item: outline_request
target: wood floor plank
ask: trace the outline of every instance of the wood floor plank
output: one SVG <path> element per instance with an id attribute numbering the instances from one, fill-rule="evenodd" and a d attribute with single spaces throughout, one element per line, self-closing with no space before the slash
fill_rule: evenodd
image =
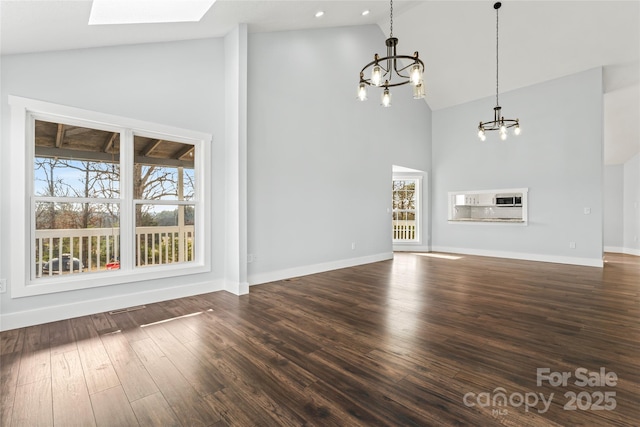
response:
<path id="1" fill-rule="evenodd" d="M 132 347 L 152 377 L 179 420 L 185 425 L 194 426 L 206 426 L 219 420 L 217 416 L 212 413 L 207 404 L 171 361 L 167 358 L 158 346 L 150 339 L 133 342 Z"/>
<path id="2" fill-rule="evenodd" d="M 90 317 L 73 318 L 71 322 L 77 341 L 78 350 L 83 368 L 88 389 L 90 394 L 105 390 L 120 385 L 120 382 L 107 353 L 95 329 L 92 321 Z"/>
<path id="3" fill-rule="evenodd" d="M 53 426 L 53 415 L 51 385 L 51 377 L 17 385 L 10 427 L 31 427 L 36 426 L 40 427 Z"/>
<path id="4" fill-rule="evenodd" d="M 14 403 L 20 365 L 21 352 L 13 352 L 0 355 L 0 425 L 8 427 L 11 423 L 12 412 Z"/>
<path id="5" fill-rule="evenodd" d="M 131 402 L 131 406 L 136 416 L 140 426 L 157 427 L 155 426 L 170 427 L 180 427 L 182 425 L 173 411 L 160 392 L 158 392 Z"/>
<path id="6" fill-rule="evenodd" d="M 229 426 L 245 426 L 249 427 L 256 426 L 277 426 L 276 422 L 269 417 L 265 417 L 250 401 L 246 401 L 243 395 L 237 392 L 234 387 L 228 387 L 215 393 L 205 396 L 205 399 L 212 409 L 220 418 L 220 420 Z"/>
<path id="7" fill-rule="evenodd" d="M 128 341 L 132 342 L 143 339 L 147 339 L 148 336 L 144 330 L 144 328 L 141 328 L 139 323 L 132 318 L 131 314 L 125 311 L 125 312 L 110 314 L 111 318 L 116 324 L 122 335 L 126 337 Z"/>
<path id="8" fill-rule="evenodd" d="M 96 332 L 100 335 L 107 333 L 113 332 L 119 329 L 116 322 L 113 320 L 112 316 L 106 313 L 98 313 L 90 316 L 95 328 Z"/>
<path id="9" fill-rule="evenodd" d="M 196 357 L 172 334 L 162 325 L 157 325 L 148 328 L 147 333 L 162 352 L 173 364 L 182 375 L 201 396 L 216 392 L 222 388 L 223 384 L 210 369 Z"/>
<path id="10" fill-rule="evenodd" d="M 64 353 L 57 353 L 52 356 L 52 390 L 53 412 L 54 424 L 58 426 L 70 426 L 87 427 L 96 425 L 93 411 L 83 372 L 79 354 L 77 350 Z"/>
<path id="11" fill-rule="evenodd" d="M 124 335 L 120 333 L 109 333 L 101 335 L 101 340 L 128 399 L 132 402 L 153 394 L 158 392 L 157 386 Z"/>
<path id="12" fill-rule="evenodd" d="M 3 331 L 0 335 L 0 356 L 6 354 L 18 352 L 21 352 L 23 347 L 24 342 L 25 328 L 20 328 L 7 331 Z"/>
<path id="13" fill-rule="evenodd" d="M 25 328 L 25 335 L 22 356 L 20 360 L 20 368 L 18 376 L 18 386 L 45 379 L 51 379 L 50 351 L 49 342 L 49 324 L 46 325 L 38 325 Z"/>
<path id="14" fill-rule="evenodd" d="M 56 322 L 50 323 L 50 331 L 49 344 L 52 355 L 64 353 L 77 350 L 77 345 L 70 319 L 67 319 Z"/>
<path id="15" fill-rule="evenodd" d="M 91 395 L 91 400 L 95 417 L 97 427 L 127 426 L 139 426 L 138 421 L 121 386 L 116 386 L 111 388 L 99 391 Z"/>
<path id="16" fill-rule="evenodd" d="M 238 354 L 231 355 L 233 356 L 217 359 L 217 368 L 229 378 L 228 382 L 240 397 L 242 402 L 241 407 L 254 406 L 256 415 L 260 417 L 256 425 L 298 426 L 303 423 L 302 419 L 289 408 L 289 402 L 279 401 L 272 397 L 269 392 L 274 388 L 264 383 L 272 381 L 263 377 L 255 375 L 255 368 Z"/>

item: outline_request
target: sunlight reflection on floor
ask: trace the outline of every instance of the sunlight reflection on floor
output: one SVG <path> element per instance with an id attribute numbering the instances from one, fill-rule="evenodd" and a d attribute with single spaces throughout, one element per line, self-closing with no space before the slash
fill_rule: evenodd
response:
<path id="1" fill-rule="evenodd" d="M 430 257 L 435 258 L 443 259 L 456 260 L 464 258 L 461 256 L 445 254 L 437 253 L 412 252 L 412 254 L 420 256 Z"/>

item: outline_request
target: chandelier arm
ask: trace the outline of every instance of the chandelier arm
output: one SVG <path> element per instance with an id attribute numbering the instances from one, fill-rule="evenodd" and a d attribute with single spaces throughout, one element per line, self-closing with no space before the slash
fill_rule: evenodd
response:
<path id="1" fill-rule="evenodd" d="M 519 126 L 519 119 L 507 119 L 501 118 L 503 119 L 483 122 L 478 127 L 486 131 L 499 130 L 501 126 L 505 126 L 506 128 L 510 128 Z"/>
<path id="2" fill-rule="evenodd" d="M 409 81 L 404 81 L 396 83 L 392 83 L 387 81 L 387 83 L 383 83 L 378 86 L 380 87 L 387 88 L 392 87 L 396 87 L 408 84 L 411 82 Z M 363 83 L 369 86 L 374 86 L 370 79 L 364 79 L 359 82 Z"/>
<path id="3" fill-rule="evenodd" d="M 416 63 L 420 63 L 423 72 L 425 68 L 424 62 L 418 58 L 414 56 L 408 55 L 395 55 L 397 56 L 382 57 L 372 61 L 367 64 L 361 69 L 360 73 L 362 73 L 368 68 L 377 63 L 379 65 L 387 72 L 390 70 L 384 68 L 380 63 L 387 60 L 392 59 L 406 59 L 414 61 L 414 62 L 405 67 L 402 68 L 398 71 L 403 71 Z"/>
<path id="4" fill-rule="evenodd" d="M 399 69 L 394 70 L 400 75 L 399 73 L 411 67 L 416 64 L 420 64 L 422 69 L 421 71 L 424 72 L 425 66 L 424 68 L 424 63 L 420 60 L 414 57 L 408 56 L 398 56 L 398 58 L 407 59 L 414 59 L 415 62 L 411 63 L 404 67 L 398 70 Z M 404 77 L 409 77 L 407 76 L 401 76 Z"/>

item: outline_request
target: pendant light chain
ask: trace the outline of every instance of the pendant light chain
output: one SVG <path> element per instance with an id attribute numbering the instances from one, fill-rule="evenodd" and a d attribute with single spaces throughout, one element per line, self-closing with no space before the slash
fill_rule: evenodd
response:
<path id="1" fill-rule="evenodd" d="M 499 8 L 496 8 L 496 106 L 499 106 L 499 50 Z"/>
<path id="2" fill-rule="evenodd" d="M 390 36 L 388 37 L 392 38 L 393 36 L 393 0 L 390 0 Z"/>

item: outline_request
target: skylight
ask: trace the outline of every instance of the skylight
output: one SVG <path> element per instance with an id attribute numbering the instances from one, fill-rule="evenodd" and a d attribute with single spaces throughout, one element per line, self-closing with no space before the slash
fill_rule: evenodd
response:
<path id="1" fill-rule="evenodd" d="M 199 21 L 217 0 L 93 0 L 89 21 L 89 25 L 130 24 L 153 23 L 192 22 Z"/>

